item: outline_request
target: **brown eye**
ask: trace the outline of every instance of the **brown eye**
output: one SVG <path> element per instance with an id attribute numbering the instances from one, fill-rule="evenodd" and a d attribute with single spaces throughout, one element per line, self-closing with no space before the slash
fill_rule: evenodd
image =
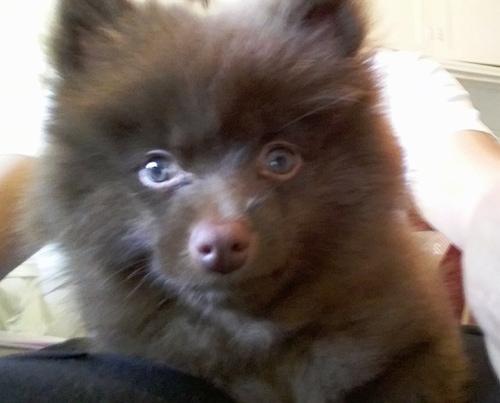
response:
<path id="1" fill-rule="evenodd" d="M 287 180 L 294 176 L 300 168 L 302 164 L 302 158 L 293 145 L 286 142 L 273 142 L 266 145 L 262 150 L 259 159 L 259 166 L 260 174 L 271 179 L 282 180 Z"/>

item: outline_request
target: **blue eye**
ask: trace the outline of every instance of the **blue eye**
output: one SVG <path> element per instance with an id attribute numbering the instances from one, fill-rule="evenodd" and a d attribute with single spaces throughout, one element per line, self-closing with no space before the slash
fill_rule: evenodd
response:
<path id="1" fill-rule="evenodd" d="M 163 151 L 155 151 L 149 153 L 146 161 L 140 169 L 138 175 L 141 182 L 144 185 L 151 188 L 164 189 L 173 189 L 186 184 L 191 183 L 192 175 L 182 169 L 170 154 Z"/>
<path id="2" fill-rule="evenodd" d="M 148 161 L 143 168 L 145 176 L 153 182 L 159 183 L 167 181 L 171 179 L 175 175 L 178 170 L 176 166 L 173 165 L 171 161 L 169 161 L 164 157 L 155 157 Z"/>

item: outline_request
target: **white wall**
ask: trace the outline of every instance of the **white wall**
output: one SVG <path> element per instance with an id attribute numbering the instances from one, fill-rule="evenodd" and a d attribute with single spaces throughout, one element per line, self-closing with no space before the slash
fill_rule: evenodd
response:
<path id="1" fill-rule="evenodd" d="M 27 1 L 10 1 L 3 4 L 0 16 L 0 41 L 1 63 L 0 86 L 0 119 L 2 126 L 2 131 L 0 135 L 0 153 L 12 153 L 21 152 L 32 153 L 36 150 L 39 140 L 39 134 L 42 129 L 42 123 L 44 112 L 44 99 L 42 95 L 42 80 L 46 67 L 42 49 L 43 35 L 53 0 L 31 0 Z"/>

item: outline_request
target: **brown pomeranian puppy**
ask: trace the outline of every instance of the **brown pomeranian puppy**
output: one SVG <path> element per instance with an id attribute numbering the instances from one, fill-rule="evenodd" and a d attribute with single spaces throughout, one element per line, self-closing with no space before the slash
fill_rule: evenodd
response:
<path id="1" fill-rule="evenodd" d="M 183 5 L 131 4 L 124 0 L 61 0 L 51 50 L 57 77 L 48 141 L 33 198 L 38 221 L 67 254 L 69 272 L 77 283 L 83 314 L 96 351 L 122 353 L 162 361 L 188 373 L 210 380 L 241 402 L 461 402 L 464 373 L 458 334 L 437 282 L 413 241 L 405 216 L 406 196 L 400 151 L 379 110 L 377 90 L 370 69 L 370 54 L 364 51 L 365 26 L 356 0 L 272 0 L 254 10 L 240 1 L 237 9 L 203 13 Z"/>

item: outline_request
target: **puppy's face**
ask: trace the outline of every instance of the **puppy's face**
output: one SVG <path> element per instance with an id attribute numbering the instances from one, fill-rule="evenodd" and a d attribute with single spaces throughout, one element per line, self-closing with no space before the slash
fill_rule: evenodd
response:
<path id="1" fill-rule="evenodd" d="M 139 8 L 120 0 L 93 1 L 61 1 L 59 29 L 53 43 L 53 55 L 59 74 L 50 128 L 50 145 L 45 160 L 42 216 L 68 252 L 97 263 L 106 274 L 141 281 L 146 278 L 178 289 L 207 286 L 229 290 L 261 282 L 279 285 L 300 275 L 306 276 L 333 264 L 354 235 L 379 222 L 387 210 L 392 209 L 401 173 L 398 151 L 375 116 L 373 88 L 366 64 L 359 50 L 364 35 L 353 1 L 302 1 L 278 2 L 263 17 L 226 12 L 201 15 L 179 7 L 146 6 Z"/>

